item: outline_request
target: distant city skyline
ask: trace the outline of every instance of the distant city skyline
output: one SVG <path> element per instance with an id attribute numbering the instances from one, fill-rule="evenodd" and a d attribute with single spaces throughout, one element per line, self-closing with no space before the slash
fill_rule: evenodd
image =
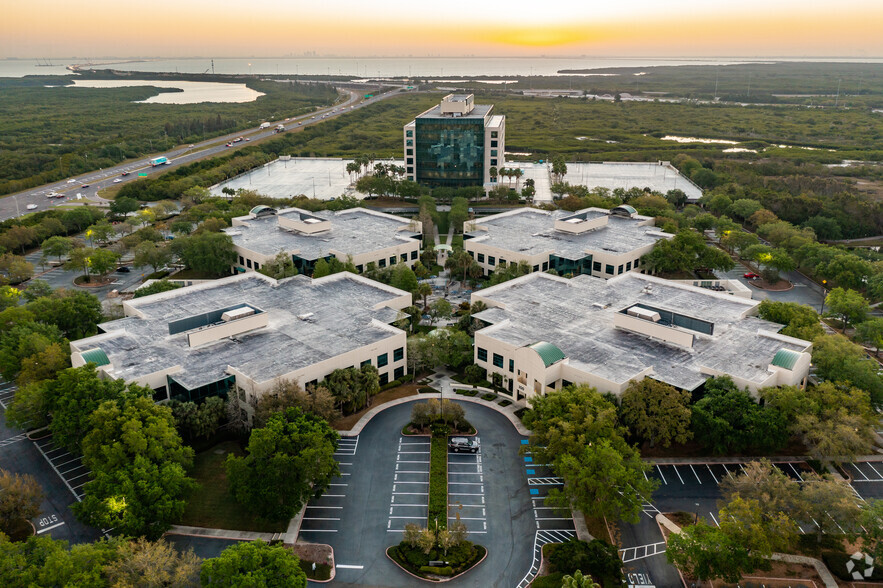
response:
<path id="1" fill-rule="evenodd" d="M 320 56 L 360 57 L 493 56 L 653 56 L 705 57 L 710 56 L 883 57 L 883 38 L 877 29 L 883 20 L 883 3 L 873 0 L 742 0 L 738 4 L 692 0 L 630 0 L 598 6 L 583 2 L 536 3 L 525 0 L 510 0 L 502 10 L 497 3 L 474 4 L 461 11 L 450 4 L 379 0 L 369 3 L 353 0 L 309 4 L 278 0 L 263 0 L 225 5 L 214 0 L 184 0 L 150 9 L 146 5 L 97 0 L 83 4 L 59 0 L 36 0 L 7 5 L 0 27 L 0 57 L 70 56 L 74 55 L 184 57 L 193 56 L 240 57 L 302 56 L 308 51 Z"/>

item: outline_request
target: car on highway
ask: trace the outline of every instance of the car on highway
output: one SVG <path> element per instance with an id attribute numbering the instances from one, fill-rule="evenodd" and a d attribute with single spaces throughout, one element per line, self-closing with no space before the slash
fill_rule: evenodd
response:
<path id="1" fill-rule="evenodd" d="M 55 198 L 58 199 L 65 198 L 65 194 L 59 193 L 55 195 Z"/>
<path id="2" fill-rule="evenodd" d="M 238 137 L 233 140 L 233 143 L 237 143 L 243 141 L 243 137 Z"/>
<path id="3" fill-rule="evenodd" d="M 228 142 L 227 144 L 226 142 L 226 147 L 228 147 L 228 148 L 233 146 L 233 143 L 232 142 Z"/>
<path id="4" fill-rule="evenodd" d="M 759 279 L 760 277 L 758 274 L 749 272 L 749 273 L 742 274 L 744 278 L 751 280 Z"/>
<path id="5" fill-rule="evenodd" d="M 30 210 L 34 210 L 38 208 L 38 205 L 34 203 L 26 205 L 26 209 Z"/>
<path id="6" fill-rule="evenodd" d="M 451 437 L 448 442 L 448 446 L 450 451 L 457 453 L 462 451 L 474 453 L 478 452 L 480 446 L 478 440 L 464 437 Z"/>
<path id="7" fill-rule="evenodd" d="M 89 187 L 89 184 L 87 183 L 85 183 L 81 185 L 82 186 L 80 187 L 84 189 Z"/>
<path id="8" fill-rule="evenodd" d="M 123 181 L 121 178 L 115 178 L 113 181 L 113 183 L 119 183 Z"/>
<path id="9" fill-rule="evenodd" d="M 57 193 L 57 192 L 54 191 L 50 191 L 47 195 L 48 198 L 52 198 L 56 197 Z"/>
<path id="10" fill-rule="evenodd" d="M 129 175 L 130 173 L 129 171 L 125 171 L 121 173 L 121 177 L 122 176 L 124 177 Z"/>
<path id="11" fill-rule="evenodd" d="M 67 180 L 67 183 L 72 184 L 70 183 L 74 183 L 77 181 L 74 179 L 71 179 Z"/>

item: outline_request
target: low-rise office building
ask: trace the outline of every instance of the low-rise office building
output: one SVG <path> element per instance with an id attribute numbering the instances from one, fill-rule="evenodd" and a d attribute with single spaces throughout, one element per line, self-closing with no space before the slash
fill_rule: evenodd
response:
<path id="1" fill-rule="evenodd" d="M 755 392 L 762 387 L 803 384 L 810 366 L 811 342 L 779 334 L 782 326 L 756 317 L 759 302 L 633 272 L 605 280 L 583 275 L 567 279 L 543 273 L 530 274 L 472 294 L 472 302 L 484 302 L 489 308 L 473 316 L 488 325 L 475 333 L 475 363 L 488 371 L 489 378 L 496 374 L 516 401 L 574 384 L 588 384 L 601 391 L 621 395 L 631 381 L 650 377 L 690 392 L 700 387 L 708 377 L 727 375 L 739 386 Z"/>
<path id="2" fill-rule="evenodd" d="M 403 132 L 406 178 L 424 185 L 435 187 L 451 187 L 480 186 L 492 182 L 491 167 L 498 168 L 504 166 L 505 138 L 505 116 L 492 114 L 493 105 L 475 104 L 473 94 L 451 94 L 444 97 L 440 104 L 429 109 L 404 126 Z"/>
<path id="3" fill-rule="evenodd" d="M 310 275 L 317 261 L 334 257 L 345 263 L 351 261 L 360 273 L 368 269 L 368 264 L 372 263 L 381 268 L 400 263 L 411 265 L 419 258 L 422 239 L 422 223 L 363 208 L 356 208 L 333 212 L 328 211 L 310 212 L 296 208 L 277 210 L 267 206 L 256 206 L 248 216 L 232 218 L 232 227 L 224 230 L 232 238 L 237 256 L 236 269 L 241 272 L 258 269 L 282 252 L 290 255 L 298 272 Z"/>
<path id="4" fill-rule="evenodd" d="M 255 272 L 249 273 L 123 302 L 125 318 L 100 324 L 100 334 L 70 343 L 74 368 L 92 362 L 108 377 L 151 387 L 156 401 L 169 399 L 198 400 L 211 395 L 222 395 L 235 386 L 242 390 L 242 401 L 263 394 L 281 380 L 296 381 L 303 387 L 322 380 L 335 369 L 373 364 L 379 371 L 381 384 L 402 377 L 406 371 L 406 333 L 392 325 L 401 310 L 411 304 L 411 294 L 345 271 L 314 280 L 302 275 L 278 281 Z"/>
<path id="5" fill-rule="evenodd" d="M 561 275 L 589 275 L 608 278 L 640 268 L 640 257 L 650 252 L 657 241 L 674 236 L 654 227 L 654 218 L 638 215 L 633 207 L 622 205 L 611 210 L 592 208 L 571 212 L 557 210 L 552 212 L 531 208 L 521 208 L 464 223 L 464 249 L 472 255 L 486 275 L 492 272 L 502 263 L 527 263 L 533 271 L 555 270 Z"/>

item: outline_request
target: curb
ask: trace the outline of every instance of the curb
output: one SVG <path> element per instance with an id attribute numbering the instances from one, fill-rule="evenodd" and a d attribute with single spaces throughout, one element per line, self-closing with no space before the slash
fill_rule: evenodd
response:
<path id="1" fill-rule="evenodd" d="M 384 550 L 384 553 L 391 562 L 401 570 L 414 578 L 425 582 L 436 583 L 445 583 L 461 577 L 465 575 L 480 565 L 488 556 L 489 552 L 487 548 L 485 548 L 485 555 L 468 569 L 456 575 L 449 577 L 436 580 L 423 578 L 412 573 L 404 568 L 389 555 L 388 550 L 396 546 L 390 546 Z"/>

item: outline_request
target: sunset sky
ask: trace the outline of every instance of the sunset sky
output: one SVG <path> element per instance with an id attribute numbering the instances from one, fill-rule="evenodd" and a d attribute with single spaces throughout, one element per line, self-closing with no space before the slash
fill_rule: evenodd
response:
<path id="1" fill-rule="evenodd" d="M 828 56 L 883 57 L 883 3 L 879 0 L 626 0 L 573 0 L 550 2 L 519 0 L 467 3 L 418 0 L 333 0 L 307 3 L 302 0 L 183 0 L 158 2 L 107 0 L 8 0 L 0 20 L 0 57 L 105 56 L 297 56 L 312 50 L 321 55 L 458 56 L 474 54 L 486 56 L 571 55 L 625 56 Z"/>

